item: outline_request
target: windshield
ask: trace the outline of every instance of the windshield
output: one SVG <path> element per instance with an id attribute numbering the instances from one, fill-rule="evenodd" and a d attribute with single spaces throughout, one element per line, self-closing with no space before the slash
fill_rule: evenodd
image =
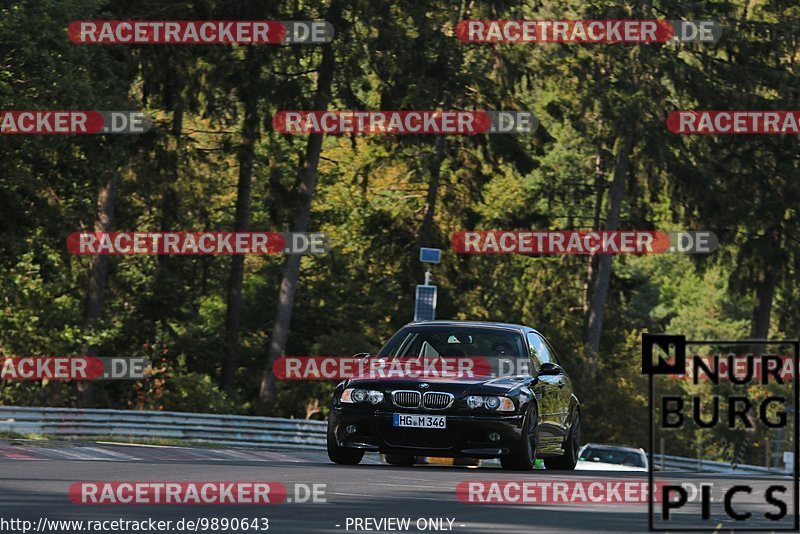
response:
<path id="1" fill-rule="evenodd" d="M 639 452 L 616 449 L 597 448 L 589 447 L 581 454 L 579 459 L 592 462 L 598 462 L 644 468 L 645 466 L 642 455 Z"/>
<path id="2" fill-rule="evenodd" d="M 517 332 L 505 329 L 465 327 L 442 327 L 413 326 L 400 329 L 379 352 L 377 356 L 390 358 L 405 357 L 479 357 L 506 357 L 517 358 L 526 357 L 522 343 L 522 336 Z"/>

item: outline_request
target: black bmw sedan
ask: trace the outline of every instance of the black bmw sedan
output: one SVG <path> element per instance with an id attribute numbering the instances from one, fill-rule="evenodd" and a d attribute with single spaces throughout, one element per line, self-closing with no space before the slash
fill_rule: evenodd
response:
<path id="1" fill-rule="evenodd" d="M 397 332 L 376 355 L 361 355 L 363 361 L 383 363 L 409 359 L 426 362 L 421 368 L 435 371 L 394 376 L 358 376 L 337 384 L 327 430 L 327 448 L 330 461 L 341 464 L 359 464 L 366 451 L 382 452 L 391 464 L 409 465 L 419 456 L 465 458 L 499 458 L 504 469 L 532 470 L 537 458 L 542 458 L 547 469 L 571 470 L 575 468 L 580 440 L 580 404 L 573 392 L 571 382 L 551 345 L 539 332 L 526 326 L 498 323 L 450 321 L 428 321 L 408 324 Z M 431 361 L 454 359 L 489 362 L 492 372 L 437 375 Z"/>

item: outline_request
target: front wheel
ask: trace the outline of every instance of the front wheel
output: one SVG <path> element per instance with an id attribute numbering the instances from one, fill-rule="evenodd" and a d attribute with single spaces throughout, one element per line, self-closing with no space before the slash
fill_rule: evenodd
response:
<path id="1" fill-rule="evenodd" d="M 523 426 L 520 440 L 507 455 L 500 458 L 501 465 L 503 469 L 507 470 L 530 471 L 534 469 L 535 461 L 537 435 L 538 414 L 535 406 L 532 406 L 528 411 L 523 421 Z"/>
<path id="2" fill-rule="evenodd" d="M 360 463 L 364 455 L 364 450 L 347 448 L 339 446 L 335 435 L 331 419 L 329 419 L 327 433 L 327 451 L 329 459 L 334 463 L 346 465 L 356 465 Z"/>
<path id="3" fill-rule="evenodd" d="M 580 445 L 580 413 L 576 411 L 575 419 L 571 427 L 564 445 L 565 452 L 562 456 L 551 458 L 545 458 L 544 463 L 547 470 L 574 470 L 577 464 L 578 458 L 578 452 Z"/>

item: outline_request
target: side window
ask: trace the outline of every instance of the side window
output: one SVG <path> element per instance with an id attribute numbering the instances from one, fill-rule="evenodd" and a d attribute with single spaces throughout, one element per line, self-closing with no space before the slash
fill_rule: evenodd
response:
<path id="1" fill-rule="evenodd" d="M 527 335 L 530 348 L 536 364 L 537 370 L 542 363 L 553 362 L 550 350 L 543 338 L 532 332 Z"/>
<path id="2" fill-rule="evenodd" d="M 527 339 L 530 351 L 532 363 L 532 367 L 531 371 L 534 376 L 539 370 L 541 366 L 542 361 L 539 356 L 541 343 L 537 336 L 533 333 L 527 333 Z"/>
<path id="3" fill-rule="evenodd" d="M 548 340 L 544 339 L 545 344 L 548 348 L 551 360 L 554 363 L 561 365 L 558 356 L 556 352 Z"/>

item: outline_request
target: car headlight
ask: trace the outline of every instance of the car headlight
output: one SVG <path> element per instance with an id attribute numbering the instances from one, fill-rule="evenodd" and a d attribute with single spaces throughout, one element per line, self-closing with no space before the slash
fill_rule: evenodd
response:
<path id="1" fill-rule="evenodd" d="M 484 406 L 488 409 L 495 410 L 499 407 L 500 403 L 500 399 L 497 397 L 492 396 L 488 397 L 485 397 L 484 402 Z"/>
<path id="2" fill-rule="evenodd" d="M 343 390 L 340 400 L 343 403 L 369 403 L 374 405 L 383 402 L 384 398 L 384 394 L 381 391 L 350 388 Z"/>
<path id="3" fill-rule="evenodd" d="M 483 404 L 483 397 L 477 396 L 469 396 L 466 400 L 467 404 L 470 409 L 475 409 L 481 407 Z"/>
<path id="4" fill-rule="evenodd" d="M 467 406 L 471 409 L 475 409 L 484 407 L 489 410 L 504 412 L 512 412 L 516 410 L 516 407 L 512 399 L 507 397 L 489 396 L 481 396 L 473 395 L 466 398 Z"/>

